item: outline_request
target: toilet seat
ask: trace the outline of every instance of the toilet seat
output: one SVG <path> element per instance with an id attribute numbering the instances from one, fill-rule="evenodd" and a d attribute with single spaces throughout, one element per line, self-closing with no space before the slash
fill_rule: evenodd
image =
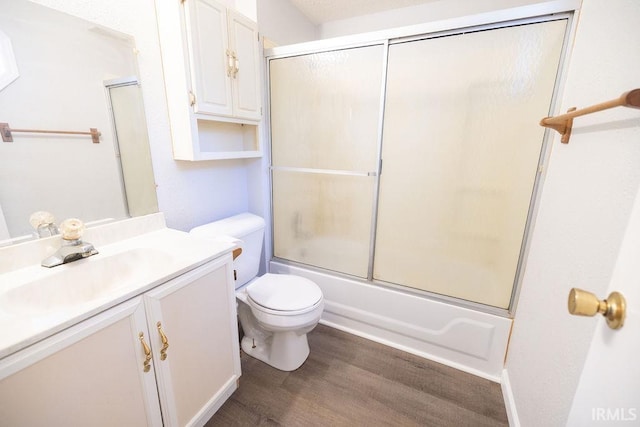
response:
<path id="1" fill-rule="evenodd" d="M 250 307 L 264 313 L 273 315 L 282 316 L 295 316 L 300 315 L 311 312 L 315 310 L 319 307 L 323 305 L 323 301 L 319 300 L 318 302 L 311 306 L 304 309 L 292 311 L 275 310 L 261 305 L 249 297 L 247 301 Z"/>
<path id="2" fill-rule="evenodd" d="M 323 297 L 320 288 L 312 281 L 303 277 L 283 274 L 275 274 L 267 273 L 250 284 L 246 289 L 250 305 L 258 309 L 272 314 L 289 315 L 302 314 L 314 310 L 322 301 Z"/>

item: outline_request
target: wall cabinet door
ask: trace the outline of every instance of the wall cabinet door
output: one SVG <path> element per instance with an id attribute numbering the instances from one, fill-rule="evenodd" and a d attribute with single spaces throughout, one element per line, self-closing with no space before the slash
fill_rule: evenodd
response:
<path id="1" fill-rule="evenodd" d="M 214 0 L 190 0 L 185 2 L 185 18 L 194 112 L 198 114 L 257 120 L 261 117 L 259 82 L 259 46 L 257 26 L 254 22 L 231 10 L 227 10 L 224 5 Z"/>
<path id="2" fill-rule="evenodd" d="M 229 41 L 233 55 L 234 67 L 232 75 L 233 113 L 235 117 L 247 119 L 260 120 L 262 113 L 261 106 L 259 48 L 259 40 L 257 24 L 249 19 L 233 11 L 229 11 L 228 18 Z"/>
<path id="3" fill-rule="evenodd" d="M 229 116 L 233 115 L 231 82 L 230 73 L 230 58 L 229 42 L 227 30 L 227 10 L 224 5 L 212 0 L 190 0 L 185 3 L 185 20 L 189 52 L 188 53 L 190 65 L 192 92 L 195 97 L 193 105 L 195 113 Z"/>
<path id="4" fill-rule="evenodd" d="M 144 367 L 145 353 L 139 337 L 141 332 L 147 345 L 149 340 L 142 298 L 135 298 L 0 361 L 0 425 L 17 427 L 56 426 L 70 425 L 85 426 L 161 426 L 162 422 L 157 394 L 153 363 L 149 363 L 146 373 Z"/>
<path id="5" fill-rule="evenodd" d="M 145 294 L 145 301 L 149 329 L 152 334 L 151 338 L 160 398 L 165 426 L 202 425 L 208 420 L 236 388 L 240 373 L 240 365 L 232 265 L 230 255 L 185 274 Z"/>

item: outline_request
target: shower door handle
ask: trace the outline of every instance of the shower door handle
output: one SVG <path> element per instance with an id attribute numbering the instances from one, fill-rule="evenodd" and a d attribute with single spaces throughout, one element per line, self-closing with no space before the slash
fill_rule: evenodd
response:
<path id="1" fill-rule="evenodd" d="M 319 169 L 298 167 L 276 166 L 270 166 L 271 171 L 297 172 L 335 175 L 354 176 L 373 177 L 378 176 L 378 171 L 355 171 L 343 170 L 323 169 Z"/>

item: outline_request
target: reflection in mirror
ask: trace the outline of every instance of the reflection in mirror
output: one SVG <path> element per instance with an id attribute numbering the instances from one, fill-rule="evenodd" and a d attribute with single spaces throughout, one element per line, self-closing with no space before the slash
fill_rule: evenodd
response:
<path id="1" fill-rule="evenodd" d="M 34 211 L 49 211 L 60 221 L 74 216 L 88 222 L 124 218 L 158 211 L 141 93 L 135 77 L 137 71 L 133 38 L 25 0 L 1 0 L 0 29 L 11 41 L 20 76 L 0 91 L 0 121 L 15 129 L 87 131 L 96 127 L 101 134 L 98 144 L 92 142 L 91 136 L 13 132 L 13 142 L 0 142 L 0 239 L 34 234 L 28 219 Z"/>
<path id="2" fill-rule="evenodd" d="M 146 126 L 146 120 L 143 105 L 142 94 L 136 80 L 124 79 L 125 80 L 107 83 L 116 136 L 116 149 L 119 154 L 124 188 L 124 193 L 128 211 L 131 216 L 139 216 L 151 213 L 158 212 L 157 199 Z"/>

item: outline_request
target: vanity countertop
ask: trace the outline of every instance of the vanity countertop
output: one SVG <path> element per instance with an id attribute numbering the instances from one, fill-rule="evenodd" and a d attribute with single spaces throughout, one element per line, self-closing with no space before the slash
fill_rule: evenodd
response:
<path id="1" fill-rule="evenodd" d="M 114 238 L 104 238 L 104 229 L 111 237 L 119 225 L 112 224 L 103 229 L 103 237 L 99 236 L 99 231 L 93 231 L 93 243 L 99 253 L 88 258 L 52 268 L 44 268 L 39 263 L 0 272 L 0 360 L 37 342 L 136 296 L 211 260 L 231 253 L 235 245 L 229 242 L 209 240 L 164 227 L 164 218 L 151 227 L 135 227 L 145 222 L 135 218 L 124 222 L 124 226 L 138 231 L 118 236 L 127 238 L 110 242 Z M 5 250 L 0 248 L 0 258 L 19 253 L 23 248 Z M 82 286 L 66 288 L 68 278 L 78 281 Z M 65 298 L 79 298 L 81 302 L 68 303 Z M 47 285 L 60 286 L 60 292 L 51 288 L 44 289 Z M 99 288 L 109 282 L 108 289 Z M 79 295 L 89 293 L 90 297 Z M 43 245 L 35 241 L 34 245 Z"/>

